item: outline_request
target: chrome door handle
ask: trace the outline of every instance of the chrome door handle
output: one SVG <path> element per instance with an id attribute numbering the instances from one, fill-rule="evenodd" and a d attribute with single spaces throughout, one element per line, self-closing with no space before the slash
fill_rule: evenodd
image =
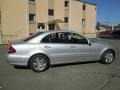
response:
<path id="1" fill-rule="evenodd" d="M 72 48 L 77 48 L 74 46 L 69 46 Z"/>
<path id="2" fill-rule="evenodd" d="M 44 48 L 52 48 L 49 46 L 44 46 Z"/>

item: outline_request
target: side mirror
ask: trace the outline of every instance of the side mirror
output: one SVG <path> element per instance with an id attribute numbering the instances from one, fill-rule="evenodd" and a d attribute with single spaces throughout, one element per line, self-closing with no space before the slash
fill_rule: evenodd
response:
<path id="1" fill-rule="evenodd" d="M 90 40 L 88 40 L 88 45 L 91 46 L 92 45 L 92 41 Z"/>

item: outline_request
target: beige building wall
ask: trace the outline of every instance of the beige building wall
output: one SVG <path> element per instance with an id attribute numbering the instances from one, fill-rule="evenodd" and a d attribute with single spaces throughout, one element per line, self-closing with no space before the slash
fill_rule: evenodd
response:
<path id="1" fill-rule="evenodd" d="M 48 0 L 36 0 L 36 28 L 39 22 L 40 23 L 45 23 L 46 25 L 44 26 L 48 28 L 46 23 L 48 22 Z M 39 31 L 41 30 L 37 28 L 37 31 Z"/>
<path id="2" fill-rule="evenodd" d="M 65 18 L 64 11 L 65 13 L 64 6 L 64 0 L 54 0 L 54 19 L 57 20 L 55 19 L 59 19 L 63 21 L 64 21 L 64 16 Z M 59 27 L 62 29 L 64 29 L 64 23 L 58 23 Z"/>
<path id="3" fill-rule="evenodd" d="M 33 33 L 37 32 L 36 27 L 36 2 L 34 1 L 29 1 L 28 5 L 29 3 L 29 14 L 35 14 L 35 20 L 33 21 L 29 21 L 29 34 L 33 34 Z"/>
<path id="4" fill-rule="evenodd" d="M 1 0 L 0 3 L 0 44 L 2 42 L 1 37 Z"/>
<path id="5" fill-rule="evenodd" d="M 70 4 L 70 9 L 69 13 L 70 11 L 69 16 L 70 17 L 69 24 L 71 25 L 69 25 L 71 30 L 73 30 L 77 31 L 81 33 L 83 32 L 82 29 L 82 3 L 77 1 L 71 1 Z"/>
<path id="6" fill-rule="evenodd" d="M 86 33 L 85 31 L 86 35 L 86 36 L 90 37 L 94 37 L 92 38 L 96 37 L 96 6 L 95 5 L 87 4 L 86 5 Z"/>
<path id="7" fill-rule="evenodd" d="M 13 36 L 14 38 L 13 37 L 14 41 L 16 39 L 20 39 L 25 37 L 28 36 L 29 31 L 27 30 L 29 30 L 28 21 L 29 17 L 28 19 L 28 0 L 0 0 L 1 6 L 1 19 L 2 23 L 1 21 L 2 33 L 3 35 L 7 35 L 6 36 L 9 40 L 11 37 L 11 40 Z M 14 35 L 16 36 L 18 37 L 14 37 Z"/>
<path id="8" fill-rule="evenodd" d="M 54 7 L 55 3 L 55 0 L 48 0 L 48 9 L 53 9 L 54 11 L 54 9 L 55 5 Z M 48 22 L 52 20 L 54 20 L 54 16 L 49 16 L 48 14 Z"/>
<path id="9" fill-rule="evenodd" d="M 95 30 L 96 24 L 96 9 L 95 11 L 96 6 L 92 4 L 88 3 L 84 3 L 86 4 L 86 9 L 87 10 L 83 11 L 83 4 L 84 2 L 73 0 L 35 0 L 35 3 L 34 1 L 24 0 L 0 0 L 0 4 L 1 18 L 0 30 L 2 31 L 2 37 L 1 36 L 0 39 L 5 40 L 10 40 L 21 39 L 26 37 L 29 36 L 30 33 L 34 33 L 42 30 L 40 29 L 38 29 L 38 23 L 45 23 L 45 29 L 43 30 L 48 30 L 48 22 L 52 20 L 61 20 L 64 22 L 64 18 L 67 17 L 68 17 L 68 23 L 59 23 L 58 24 L 60 28 L 61 29 L 74 30 L 79 32 L 89 37 L 96 37 L 96 28 Z M 29 14 L 35 14 L 35 19 L 33 22 L 29 21 Z M 54 14 L 53 16 L 49 16 L 48 13 L 48 9 L 52 9 L 54 10 Z M 67 7 L 64 6 L 65 2 L 65 1 L 69 1 L 69 6 Z M 83 23 L 82 20 L 85 19 L 85 24 L 83 27 Z"/>

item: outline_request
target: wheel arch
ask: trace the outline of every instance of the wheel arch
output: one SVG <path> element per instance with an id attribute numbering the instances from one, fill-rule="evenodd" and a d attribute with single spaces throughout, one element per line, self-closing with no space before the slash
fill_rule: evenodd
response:
<path id="1" fill-rule="evenodd" d="M 108 48 L 104 50 L 103 51 L 101 54 L 101 56 L 100 61 L 102 57 L 105 52 L 109 50 L 113 52 L 114 56 L 115 59 L 116 54 L 114 50 L 115 49 L 109 48 Z"/>
<path id="2" fill-rule="evenodd" d="M 47 57 L 50 64 L 50 59 L 46 54 L 42 53 L 36 53 L 32 55 L 31 55 L 29 59 L 28 58 L 28 63 L 27 64 L 29 68 L 30 66 L 29 65 L 31 58 L 35 56 L 36 55 L 43 55 Z"/>

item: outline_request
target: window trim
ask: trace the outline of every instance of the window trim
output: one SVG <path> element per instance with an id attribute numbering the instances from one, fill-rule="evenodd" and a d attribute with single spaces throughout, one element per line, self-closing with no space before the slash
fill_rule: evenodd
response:
<path id="1" fill-rule="evenodd" d="M 72 44 L 76 45 L 74 44 L 79 45 L 89 45 L 88 40 L 89 39 L 87 39 L 81 35 L 77 33 L 71 32 L 54 32 L 49 34 L 48 34 L 43 37 L 40 41 L 40 43 L 45 44 L 49 43 L 50 44 L 69 44 L 67 45 L 71 44 L 74 45 Z M 75 34 L 81 37 L 86 40 L 86 43 L 85 44 L 77 43 L 60 43 L 62 42 L 58 43 L 51 42 L 50 35 L 49 38 L 49 42 L 42 42 L 42 40 L 46 37 L 51 34 L 55 34 L 56 33 L 66 33 Z"/>

